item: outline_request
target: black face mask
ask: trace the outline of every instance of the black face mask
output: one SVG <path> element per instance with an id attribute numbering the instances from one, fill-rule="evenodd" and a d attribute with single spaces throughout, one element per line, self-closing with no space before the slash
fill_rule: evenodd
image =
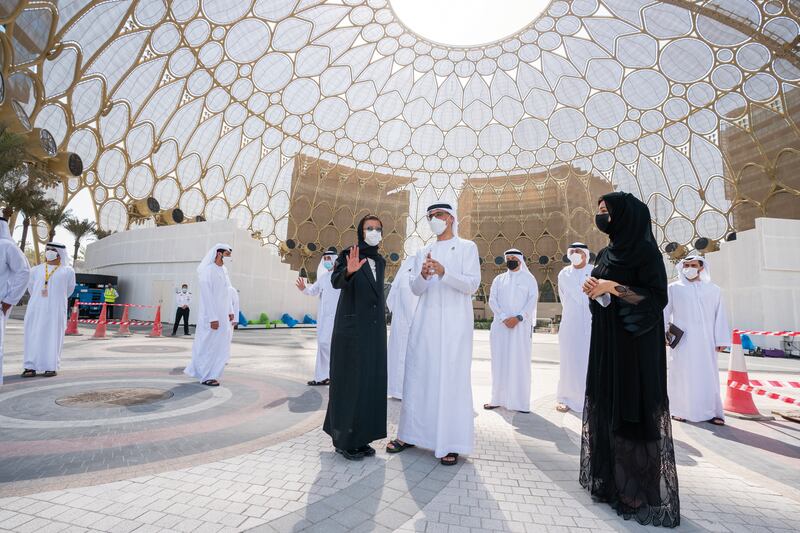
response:
<path id="1" fill-rule="evenodd" d="M 595 214 L 595 223 L 597 227 L 600 231 L 604 233 L 608 233 L 609 228 L 610 224 L 610 215 L 606 213 L 607 214 Z"/>
<path id="2" fill-rule="evenodd" d="M 507 260 L 506 264 L 508 269 L 513 271 L 514 270 L 519 267 L 519 261 L 515 260 Z"/>

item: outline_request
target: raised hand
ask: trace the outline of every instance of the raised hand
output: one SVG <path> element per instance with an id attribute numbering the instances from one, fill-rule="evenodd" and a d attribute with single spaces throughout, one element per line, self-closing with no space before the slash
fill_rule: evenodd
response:
<path id="1" fill-rule="evenodd" d="M 426 257 L 421 269 L 420 273 L 424 279 L 428 280 L 433 273 L 433 267 L 431 263 L 433 261 L 430 252 L 429 252 Z"/>
<path id="2" fill-rule="evenodd" d="M 363 266 L 367 259 L 359 259 L 359 251 L 358 247 L 354 246 L 350 248 L 350 253 L 347 260 L 347 272 L 348 276 L 353 274 L 359 270 Z"/>
<path id="3" fill-rule="evenodd" d="M 296 282 L 295 286 L 299 289 L 297 290 L 303 291 L 306 289 L 306 285 L 304 279 L 299 277 Z"/>
<path id="4" fill-rule="evenodd" d="M 440 278 L 444 276 L 445 270 L 443 265 L 437 261 L 433 259 L 430 259 L 430 266 L 433 270 L 435 275 L 438 275 Z"/>

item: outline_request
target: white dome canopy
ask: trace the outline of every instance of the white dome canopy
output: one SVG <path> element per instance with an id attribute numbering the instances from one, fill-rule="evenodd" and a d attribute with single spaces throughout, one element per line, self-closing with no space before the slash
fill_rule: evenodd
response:
<path id="1" fill-rule="evenodd" d="M 697 236 L 719 239 L 729 232 L 739 170 L 731 169 L 720 140 L 728 129 L 749 133 L 749 112 L 762 108 L 782 117 L 796 129 L 787 108 L 787 94 L 796 91 L 800 67 L 792 45 L 798 37 L 797 13 L 780 1 L 554 0 L 534 22 L 513 35 L 484 46 L 448 47 L 425 40 L 405 27 L 386 0 L 113 0 L 55 1 L 56 8 L 27 7 L 17 16 L 11 37 L 13 53 L 9 94 L 36 93 L 25 102 L 37 126 L 49 129 L 60 146 L 80 154 L 87 170 L 82 180 L 71 180 L 65 198 L 88 186 L 98 207 L 100 227 L 117 232 L 129 226 L 126 203 L 152 195 L 166 208 L 179 206 L 189 217 L 234 218 L 273 245 L 285 240 L 294 157 L 300 153 L 363 170 L 413 179 L 411 220 L 420 221 L 426 200 L 442 198 L 455 201 L 467 178 L 538 173 L 565 164 L 610 181 L 615 189 L 631 192 L 649 204 L 661 239 L 685 244 Z"/>

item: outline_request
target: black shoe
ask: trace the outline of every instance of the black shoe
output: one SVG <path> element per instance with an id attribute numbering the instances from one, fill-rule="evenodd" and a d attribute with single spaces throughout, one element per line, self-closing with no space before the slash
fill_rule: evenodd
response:
<path id="1" fill-rule="evenodd" d="M 336 448 L 336 452 L 340 454 L 345 458 L 352 461 L 358 461 L 363 460 L 365 455 L 362 451 L 358 450 L 345 450 Z"/>
<path id="2" fill-rule="evenodd" d="M 176 333 L 173 332 L 170 336 L 174 337 L 175 335 L 176 337 Z"/>
<path id="3" fill-rule="evenodd" d="M 372 447 L 369 445 L 365 445 L 359 448 L 358 447 L 358 452 L 362 453 L 367 457 L 371 457 L 375 455 L 376 454 L 376 450 Z"/>

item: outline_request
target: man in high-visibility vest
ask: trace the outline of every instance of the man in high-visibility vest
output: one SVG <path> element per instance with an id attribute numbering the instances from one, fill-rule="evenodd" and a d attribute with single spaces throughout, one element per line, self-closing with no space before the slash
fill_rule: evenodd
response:
<path id="1" fill-rule="evenodd" d="M 114 304 L 119 295 L 118 291 L 113 288 L 111 284 L 107 284 L 104 293 L 104 300 L 106 304 Z M 114 318 L 114 305 L 108 305 L 106 318 L 110 320 Z"/>

